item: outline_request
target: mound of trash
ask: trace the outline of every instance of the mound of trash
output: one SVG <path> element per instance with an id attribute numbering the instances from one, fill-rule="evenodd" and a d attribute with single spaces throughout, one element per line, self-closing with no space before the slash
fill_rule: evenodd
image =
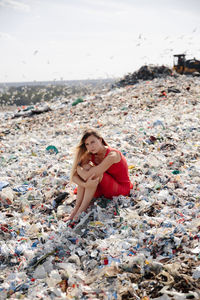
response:
<path id="1" fill-rule="evenodd" d="M 146 300 L 173 300 L 200 299 L 200 126 L 200 78 L 184 76 L 157 78 L 151 81 L 142 81 L 137 84 L 122 88 L 110 89 L 80 97 L 69 97 L 31 107 L 19 109 L 15 112 L 6 112 L 1 115 L 0 142 L 0 299 L 38 299 L 123 300 L 127 299 Z M 73 152 L 86 126 L 98 129 L 109 145 L 120 150 L 127 159 L 130 177 L 133 187 L 129 196 L 119 196 L 109 200 L 102 197 L 93 201 L 87 211 L 83 213 L 77 222 L 65 222 L 63 216 L 71 212 L 76 201 L 75 184 L 70 183 L 70 173 L 73 157 Z"/>
<path id="2" fill-rule="evenodd" d="M 120 79 L 116 84 L 116 86 L 121 87 L 123 87 L 129 85 L 133 85 L 139 82 L 139 80 L 154 80 L 152 79 L 157 78 L 166 77 L 172 75 L 172 70 L 164 65 L 160 66 L 148 65 L 144 65 L 137 71 L 131 74 L 127 74 L 124 78 Z"/>

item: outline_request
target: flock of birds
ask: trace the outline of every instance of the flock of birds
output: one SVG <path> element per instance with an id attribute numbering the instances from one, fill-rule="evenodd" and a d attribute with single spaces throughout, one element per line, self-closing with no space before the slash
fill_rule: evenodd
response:
<path id="1" fill-rule="evenodd" d="M 136 39 L 137 40 L 133 40 L 133 42 L 135 47 L 142 47 L 147 43 L 150 45 L 152 42 L 146 37 L 141 33 L 140 33 Z M 194 44 L 195 35 L 190 36 L 182 35 L 178 37 L 177 36 L 177 40 L 185 40 L 185 44 L 190 45 Z M 172 39 L 170 36 L 167 36 L 163 38 L 163 40 L 168 42 L 168 45 L 175 44 L 176 40 Z M 163 50 L 163 53 L 160 54 L 161 58 L 164 54 L 170 54 L 168 53 L 175 51 L 173 50 L 175 49 L 170 47 Z M 37 49 L 33 51 L 33 56 L 34 56 L 38 55 L 39 51 L 38 49 Z M 197 31 L 197 27 L 196 27 L 192 30 L 192 34 L 196 33 Z M 108 59 L 112 60 L 116 57 L 113 55 L 112 55 L 108 57 L 110 58 Z M 92 56 L 92 54 L 90 53 L 86 53 L 86 57 Z M 187 53 L 191 50 L 189 49 L 185 49 L 184 52 Z M 23 64 L 27 64 L 27 62 L 23 60 L 22 62 Z M 48 59 L 46 63 L 49 64 L 50 64 L 50 60 Z M 147 58 L 147 56 L 144 56 L 140 58 Z M 200 49 L 197 50 L 200 51 Z"/>
<path id="2" fill-rule="evenodd" d="M 160 54 L 160 58 L 164 59 L 175 54 L 176 50 L 175 50 L 177 43 L 177 41 L 182 41 L 183 44 L 188 46 L 191 47 L 191 49 L 183 49 L 182 53 L 187 53 L 188 56 L 193 56 L 192 50 L 192 45 L 196 45 L 197 41 L 195 33 L 196 34 L 199 28 L 195 27 L 192 31 L 190 35 L 182 35 L 178 36 L 175 40 L 175 37 L 165 36 L 162 41 L 163 45 L 167 46 L 168 45 Z M 132 40 L 132 46 L 135 47 L 135 51 L 138 47 L 143 48 L 141 47 L 146 47 L 152 44 L 153 43 L 151 39 L 146 37 L 141 33 L 139 33 L 138 37 L 134 40 Z M 147 55 L 143 56 L 141 56 L 140 59 L 141 60 L 143 64 L 148 64 L 148 61 L 150 61 L 150 57 Z M 3 106 L 10 105 L 14 104 L 11 99 L 9 103 L 4 100 L 2 100 L 0 104 L 1 108 Z M 35 49 L 32 54 L 32 56 L 36 57 L 40 54 L 40 50 L 39 49 Z M 116 59 L 116 55 L 110 55 L 107 60 L 111 60 L 111 61 Z M 50 59 L 47 59 L 46 64 L 49 65 L 51 64 Z M 22 59 L 21 63 L 24 64 L 28 64 L 28 62 Z M 88 53 L 86 53 L 86 56 L 91 56 L 94 54 Z M 24 81 L 27 77 L 23 74 Z M 58 74 L 59 80 L 58 78 L 59 81 L 61 77 L 60 77 L 57 72 L 56 77 Z M 200 55 L 200 49 L 196 49 L 199 53 Z M 54 81 L 58 80 L 55 77 Z M 0 96 L 2 92 L 0 90 Z M 134 48 L 133 49 L 133 54 L 134 52 Z"/>

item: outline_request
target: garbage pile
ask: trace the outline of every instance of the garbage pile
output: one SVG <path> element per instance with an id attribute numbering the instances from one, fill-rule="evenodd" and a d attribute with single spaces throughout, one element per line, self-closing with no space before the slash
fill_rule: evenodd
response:
<path id="1" fill-rule="evenodd" d="M 166 77 L 172 75 L 172 70 L 164 65 L 160 66 L 148 65 L 144 65 L 137 71 L 131 74 L 128 74 L 123 77 L 125 78 L 120 79 L 116 84 L 116 86 L 121 87 L 123 87 L 129 85 L 133 85 L 139 82 L 139 80 L 152 80 L 155 78 L 161 78 Z"/>
<path id="2" fill-rule="evenodd" d="M 22 109 L 19 109 L 13 116 L 13 118 L 22 117 L 20 116 L 27 117 L 31 116 L 35 114 L 39 114 L 50 111 L 52 109 L 47 105 L 42 105 L 42 104 L 38 107 L 34 105 L 28 106 Z"/>
<path id="3" fill-rule="evenodd" d="M 70 98 L 48 103 L 49 110 L 39 114 L 14 117 L 15 113 L 3 113 L 0 131 L 0 292 L 0 299 L 90 299 L 123 300 L 127 299 L 160 300 L 200 299 L 200 150 L 200 78 L 181 76 L 176 77 L 156 78 L 151 81 L 139 83 L 129 87 L 104 90 L 97 94 L 89 94 L 81 100 Z M 97 128 L 110 145 L 120 150 L 126 156 L 133 188 L 129 196 L 115 197 L 111 200 L 104 198 L 94 199 L 87 211 L 83 213 L 76 222 L 64 222 L 63 216 L 71 211 L 75 203 L 76 196 L 74 192 L 76 185 L 68 183 L 73 157 L 73 150 L 86 126 Z"/>

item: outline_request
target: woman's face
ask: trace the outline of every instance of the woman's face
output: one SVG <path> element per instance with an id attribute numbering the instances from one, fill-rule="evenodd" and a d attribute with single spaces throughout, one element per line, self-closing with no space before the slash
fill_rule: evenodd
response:
<path id="1" fill-rule="evenodd" d="M 89 152 L 93 154 L 99 153 L 98 152 L 102 147 L 102 141 L 103 140 L 99 139 L 93 135 L 89 136 L 85 141 L 85 144 L 86 148 L 88 151 Z"/>

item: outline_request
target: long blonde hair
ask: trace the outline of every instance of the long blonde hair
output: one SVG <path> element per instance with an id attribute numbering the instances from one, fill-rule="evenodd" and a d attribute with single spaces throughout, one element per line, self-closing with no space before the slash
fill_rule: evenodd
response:
<path id="1" fill-rule="evenodd" d="M 96 137 L 97 138 L 102 140 L 102 144 L 106 146 L 108 146 L 108 145 L 98 132 L 94 129 L 90 129 L 92 128 L 85 130 L 83 133 L 83 135 L 79 143 L 76 148 L 75 153 L 75 155 L 71 171 L 70 178 L 70 182 L 72 182 L 73 175 L 75 174 L 76 169 L 78 165 L 78 164 L 82 163 L 82 161 L 86 156 L 88 154 L 87 149 L 85 145 L 85 142 L 88 137 L 92 135 Z"/>

